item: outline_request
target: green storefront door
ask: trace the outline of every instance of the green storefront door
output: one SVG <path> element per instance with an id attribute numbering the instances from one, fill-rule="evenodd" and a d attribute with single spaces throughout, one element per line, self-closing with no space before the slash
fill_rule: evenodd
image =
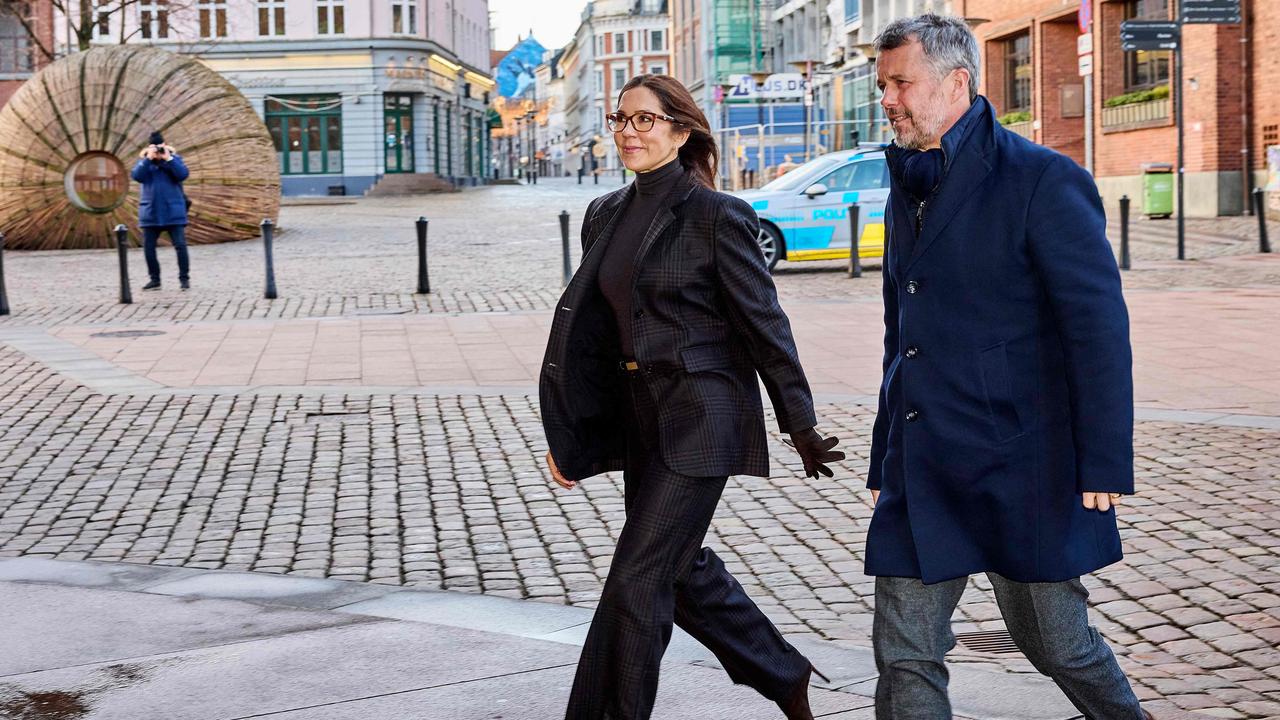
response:
<path id="1" fill-rule="evenodd" d="M 386 173 L 414 173 L 412 102 L 412 96 L 407 94 L 384 94 L 384 138 L 386 153 Z"/>

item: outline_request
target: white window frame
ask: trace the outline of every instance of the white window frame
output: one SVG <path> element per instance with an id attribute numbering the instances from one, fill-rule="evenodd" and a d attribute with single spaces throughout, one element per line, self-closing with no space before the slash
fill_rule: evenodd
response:
<path id="1" fill-rule="evenodd" d="M 286 31 L 287 13 L 285 0 L 257 0 L 257 36 L 261 37 L 284 36 Z M 262 20 L 265 11 L 266 22 L 265 33 Z"/>
<path id="2" fill-rule="evenodd" d="M 603 94 L 604 90 L 604 71 L 601 69 L 595 69 L 595 94 Z"/>
<path id="3" fill-rule="evenodd" d="M 613 82 L 612 90 L 615 94 L 630 78 L 630 69 L 629 64 L 623 63 L 618 63 L 610 66 L 611 78 Z M 622 78 L 619 83 L 619 73 L 621 73 Z"/>
<path id="4" fill-rule="evenodd" d="M 417 13 L 418 5 L 417 0 L 391 0 L 391 33 L 398 35 L 417 35 Z"/>
<path id="5" fill-rule="evenodd" d="M 612 54 L 624 54 L 628 52 L 627 47 L 627 33 L 626 31 L 612 33 Z"/>
<path id="6" fill-rule="evenodd" d="M 345 0 L 316 0 L 316 34 L 326 36 L 345 35 Z M 327 30 L 322 30 L 321 19 L 323 15 Z"/>
<path id="7" fill-rule="evenodd" d="M 648 71 L 651 74 L 663 75 L 668 74 L 668 69 L 665 62 L 659 62 L 657 63 L 650 63 Z"/>
<path id="8" fill-rule="evenodd" d="M 198 31 L 201 38 L 222 38 L 228 36 L 227 10 L 227 0 L 198 0 L 197 6 L 198 12 Z M 207 26 L 208 33 L 203 32 Z"/>
<path id="9" fill-rule="evenodd" d="M 147 40 L 163 40 L 169 37 L 169 0 L 140 0 L 137 4 L 137 18 L 140 38 Z"/>
<path id="10" fill-rule="evenodd" d="M 102 0 L 93 3 L 92 13 L 93 17 L 92 35 L 93 39 L 108 40 L 112 38 L 112 12 L 110 8 L 111 4 L 110 0 Z"/>
<path id="11" fill-rule="evenodd" d="M 667 32 L 663 29 L 652 29 L 647 34 L 648 50 L 663 52 L 667 51 L 665 43 Z M 659 43 L 655 47 L 654 40 L 655 36 L 664 41 Z"/>
<path id="12" fill-rule="evenodd" d="M 594 37 L 594 53 L 597 57 L 604 54 L 604 38 L 603 34 L 596 34 Z"/>

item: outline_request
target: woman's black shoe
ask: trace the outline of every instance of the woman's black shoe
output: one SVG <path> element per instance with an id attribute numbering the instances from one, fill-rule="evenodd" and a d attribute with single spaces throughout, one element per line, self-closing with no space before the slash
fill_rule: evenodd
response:
<path id="1" fill-rule="evenodd" d="M 827 678 L 811 664 L 802 681 L 796 687 L 786 700 L 777 702 L 788 720 L 815 720 L 809 703 L 808 694 L 809 683 L 812 675 L 815 674 L 825 682 L 830 682 Z"/>

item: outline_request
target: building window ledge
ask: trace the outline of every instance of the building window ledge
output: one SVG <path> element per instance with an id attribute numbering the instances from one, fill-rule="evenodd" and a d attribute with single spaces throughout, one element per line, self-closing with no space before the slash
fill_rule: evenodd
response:
<path id="1" fill-rule="evenodd" d="M 1102 129 L 1104 133 L 1112 133 L 1167 126 L 1173 123 L 1170 98 L 1164 98 L 1150 101 L 1102 108 Z"/>
<path id="2" fill-rule="evenodd" d="M 1035 141 L 1034 130 L 1034 120 L 1028 120 L 1026 121 L 1011 123 L 1004 125 L 1006 129 L 1027 139 L 1033 142 Z"/>

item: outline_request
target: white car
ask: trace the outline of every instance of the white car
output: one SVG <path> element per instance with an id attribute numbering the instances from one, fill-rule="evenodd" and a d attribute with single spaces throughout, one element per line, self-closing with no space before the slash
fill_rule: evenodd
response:
<path id="1" fill-rule="evenodd" d="M 826 154 L 797 167 L 759 189 L 733 193 L 751 204 L 760 219 L 759 243 L 771 271 L 779 260 L 796 261 L 850 258 L 850 232 L 848 210 L 851 205 L 859 206 L 858 252 L 860 259 L 882 258 L 884 243 L 884 213 L 890 186 L 888 169 L 881 144 Z"/>

